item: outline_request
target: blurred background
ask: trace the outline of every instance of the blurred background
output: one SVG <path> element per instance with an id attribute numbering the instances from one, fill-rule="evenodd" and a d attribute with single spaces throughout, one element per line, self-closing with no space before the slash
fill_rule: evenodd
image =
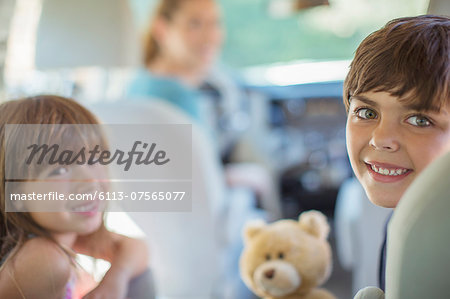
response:
<path id="1" fill-rule="evenodd" d="M 297 11 L 291 0 L 221 0 L 220 5 L 222 9 L 226 38 L 220 61 L 235 71 L 243 71 L 249 67 L 277 63 L 290 64 L 317 61 L 350 60 L 357 46 L 365 36 L 384 25 L 388 20 L 399 17 L 426 13 L 429 0 L 400 0 L 392 1 L 384 0 L 374 1 L 364 0 L 303 1 L 310 5 L 328 3 L 328 5 L 321 5 Z M 68 86 L 47 86 L 42 74 L 37 70 L 34 57 L 37 28 L 41 14 L 43 0 L 2 0 L 1 5 L 1 36 L 2 74 L 4 74 L 3 93 L 7 97 L 43 91 L 61 91 Z M 153 0 L 129 0 L 132 22 L 136 30 L 141 31 L 145 29 L 157 1 Z M 107 89 L 111 96 L 119 97 L 122 90 L 114 84 L 116 90 Z M 24 83 L 33 76 L 40 77 L 39 84 L 34 79 L 34 86 Z M 78 21 L 85 22 L 96 14 L 86 12 L 85 19 Z M 102 0 L 89 4 L 92 8 L 96 6 L 100 7 Z M 108 72 L 115 72 L 116 66 L 112 65 L 108 68 Z M 91 86 L 89 91 L 84 92 L 94 95 L 95 89 Z M 100 72 L 104 68 L 83 71 Z M 130 67 L 124 63 L 120 69 Z M 118 24 L 110 24 L 112 29 Z M 104 27 L 105 32 L 109 29 Z"/>

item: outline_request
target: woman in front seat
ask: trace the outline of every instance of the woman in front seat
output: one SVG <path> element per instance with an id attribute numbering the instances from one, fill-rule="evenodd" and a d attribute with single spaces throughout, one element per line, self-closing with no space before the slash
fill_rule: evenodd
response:
<path id="1" fill-rule="evenodd" d="M 128 88 L 128 96 L 138 98 L 156 98 L 165 100 L 178 107 L 193 119 L 204 125 L 204 120 L 201 109 L 199 87 L 203 82 L 206 75 L 216 58 L 222 43 L 223 37 L 219 7 L 214 0 L 161 0 L 155 14 L 145 40 L 143 57 L 144 69 L 140 70 Z"/>

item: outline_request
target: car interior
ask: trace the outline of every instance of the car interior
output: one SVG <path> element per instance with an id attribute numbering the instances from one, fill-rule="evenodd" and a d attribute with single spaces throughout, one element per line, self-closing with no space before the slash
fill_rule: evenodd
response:
<path id="1" fill-rule="evenodd" d="M 385 294 L 373 287 L 378 285 L 379 255 L 387 220 L 393 210 L 375 206 L 368 199 L 362 187 L 353 174 L 347 154 L 345 131 L 347 112 L 343 102 L 343 83 L 356 48 L 363 38 L 395 17 L 426 14 L 450 15 L 450 2 L 445 0 L 400 0 L 396 1 L 322 0 L 225 0 L 217 1 L 221 9 L 225 40 L 217 62 L 213 65 L 199 88 L 202 99 L 201 108 L 206 117 L 207 131 L 176 107 L 159 98 L 142 99 L 127 95 L 127 86 L 137 70 L 142 69 L 141 36 L 156 8 L 157 0 L 0 0 L 0 102 L 40 94 L 55 94 L 75 99 L 95 114 L 104 125 L 190 125 L 191 136 L 177 140 L 178 148 L 191 148 L 191 212 L 145 212 L 116 209 L 105 213 L 107 229 L 129 236 L 143 238 L 148 246 L 151 275 L 142 281 L 144 292 L 132 298 L 187 299 L 223 298 L 228 299 L 259 299 L 245 284 L 241 277 L 239 260 L 245 245 L 244 228 L 253 221 L 271 223 L 283 219 L 296 219 L 304 211 L 317 210 L 325 215 L 331 228 L 328 240 L 331 245 L 333 261 L 331 275 L 323 287 L 339 298 L 447 298 L 446 284 L 429 277 L 448 277 L 450 266 L 448 229 L 449 181 L 447 173 L 450 159 L 448 154 L 428 168 L 404 196 L 388 225 L 389 243 Z M 80 254 L 77 261 L 99 281 L 111 265 L 104 261 L 95 262 Z M 117 188 L 132 193 L 132 185 L 117 181 Z"/>

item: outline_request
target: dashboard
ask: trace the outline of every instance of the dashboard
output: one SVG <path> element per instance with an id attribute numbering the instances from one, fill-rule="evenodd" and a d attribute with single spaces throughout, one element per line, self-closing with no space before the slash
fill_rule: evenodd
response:
<path id="1" fill-rule="evenodd" d="M 275 163 L 278 174 L 283 213 L 284 217 L 291 218 L 296 217 L 302 210 L 317 209 L 331 216 L 334 210 L 337 193 L 343 181 L 352 175 L 347 156 L 345 142 L 345 126 L 347 115 L 342 99 L 342 81 L 334 81 L 282 86 L 253 86 L 249 88 L 265 94 L 267 103 L 267 119 L 268 123 L 267 142 L 272 157 L 276 157 Z"/>

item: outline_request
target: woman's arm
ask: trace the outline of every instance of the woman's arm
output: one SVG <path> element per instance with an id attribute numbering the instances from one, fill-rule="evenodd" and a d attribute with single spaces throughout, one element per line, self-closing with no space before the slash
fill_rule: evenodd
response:
<path id="1" fill-rule="evenodd" d="M 13 259 L 7 262 L 0 273 L 0 298 L 19 299 L 27 298 L 40 299 L 60 299 L 64 297 L 67 284 L 70 280 L 73 269 L 69 258 L 58 245 L 51 241 L 43 238 L 36 237 L 26 242 Z"/>
<path id="2" fill-rule="evenodd" d="M 142 240 L 131 238 L 108 231 L 106 228 L 102 227 L 99 231 L 87 236 L 82 236 L 78 237 L 74 245 L 74 249 L 79 253 L 106 260 L 110 262 L 111 266 L 98 286 L 84 298 L 125 298 L 127 291 L 129 281 L 133 278 L 147 270 L 148 266 L 148 251 L 146 243 Z"/>

